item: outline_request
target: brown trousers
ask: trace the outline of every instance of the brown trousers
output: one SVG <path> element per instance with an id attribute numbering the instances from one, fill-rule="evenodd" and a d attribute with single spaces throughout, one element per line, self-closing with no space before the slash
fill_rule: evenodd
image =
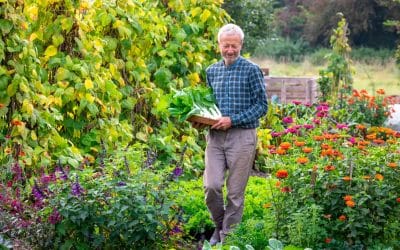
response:
<path id="1" fill-rule="evenodd" d="M 207 136 L 207 146 L 205 152 L 205 161 L 204 184 L 206 205 L 217 228 L 221 229 L 223 234 L 227 234 L 235 225 L 241 222 L 244 204 L 244 195 L 249 176 L 254 160 L 257 142 L 256 129 L 248 129 L 232 128 L 226 131 L 218 130 L 210 130 Z M 226 203 L 224 202 L 223 189 L 226 174 L 226 184 L 227 190 Z"/>

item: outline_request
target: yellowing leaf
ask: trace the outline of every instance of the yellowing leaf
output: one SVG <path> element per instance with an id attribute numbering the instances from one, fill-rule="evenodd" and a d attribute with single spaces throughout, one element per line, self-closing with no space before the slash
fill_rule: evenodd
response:
<path id="1" fill-rule="evenodd" d="M 45 52 L 45 56 L 48 58 L 53 56 L 57 54 L 57 48 L 55 46 L 51 45 L 49 46 L 48 46 Z"/>
<path id="2" fill-rule="evenodd" d="M 207 19 L 211 16 L 211 12 L 209 10 L 205 10 L 201 15 L 200 18 L 203 23 L 207 21 Z"/>
<path id="3" fill-rule="evenodd" d="M 190 14 L 194 17 L 198 15 L 202 12 L 202 9 L 199 7 L 197 7 L 193 9 L 190 11 Z"/>
<path id="4" fill-rule="evenodd" d="M 85 96 L 86 100 L 90 103 L 93 103 L 95 99 L 90 93 L 86 93 Z"/>
<path id="5" fill-rule="evenodd" d="M 34 108 L 33 107 L 32 103 L 31 103 L 26 99 L 25 98 L 22 104 L 22 111 L 26 112 L 30 117 L 33 113 Z"/>
<path id="6" fill-rule="evenodd" d="M 102 52 L 103 50 L 103 45 L 101 40 L 97 39 L 95 40 L 93 45 L 96 50 Z"/>
<path id="7" fill-rule="evenodd" d="M 29 6 L 26 10 L 28 17 L 32 20 L 36 21 L 38 16 L 38 7 L 36 6 Z"/>
<path id="8" fill-rule="evenodd" d="M 191 85 L 193 85 L 193 86 L 198 83 L 200 82 L 200 77 L 198 73 L 194 72 L 195 73 L 192 73 L 188 75 L 188 79 L 190 80 Z"/>
<path id="9" fill-rule="evenodd" d="M 93 88 L 93 83 L 90 79 L 86 79 L 84 83 L 86 89 L 88 89 L 88 90 Z"/>
<path id="10" fill-rule="evenodd" d="M 32 130 L 31 133 L 31 139 L 35 141 L 37 140 L 37 136 L 34 130 Z"/>

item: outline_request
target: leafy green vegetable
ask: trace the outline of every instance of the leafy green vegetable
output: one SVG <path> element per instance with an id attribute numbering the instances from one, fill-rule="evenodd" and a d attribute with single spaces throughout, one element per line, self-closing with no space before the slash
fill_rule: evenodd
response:
<path id="1" fill-rule="evenodd" d="M 204 117 L 213 119 L 217 119 L 221 117 L 221 113 L 216 104 L 214 96 L 210 88 L 199 86 L 196 87 L 188 87 L 178 91 L 176 91 L 170 104 L 169 111 L 171 115 L 176 117 L 182 122 L 191 116 L 196 115 Z"/>

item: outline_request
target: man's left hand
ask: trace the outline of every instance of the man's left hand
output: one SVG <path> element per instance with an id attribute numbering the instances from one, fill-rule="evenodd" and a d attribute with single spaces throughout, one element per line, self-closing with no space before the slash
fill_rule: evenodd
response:
<path id="1" fill-rule="evenodd" d="M 232 123 L 230 117 L 221 117 L 216 124 L 215 124 L 211 127 L 212 129 L 225 130 L 229 129 L 232 125 Z"/>

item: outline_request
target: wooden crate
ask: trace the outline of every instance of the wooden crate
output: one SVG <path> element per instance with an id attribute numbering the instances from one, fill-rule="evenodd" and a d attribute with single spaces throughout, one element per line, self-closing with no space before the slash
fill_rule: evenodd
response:
<path id="1" fill-rule="evenodd" d="M 293 101 L 299 101 L 305 104 L 309 104 L 317 102 L 319 93 L 318 86 L 316 78 L 306 77 L 279 77 L 265 76 L 266 86 L 268 98 L 271 99 L 275 94 L 279 99 L 280 103 L 290 103 Z"/>

